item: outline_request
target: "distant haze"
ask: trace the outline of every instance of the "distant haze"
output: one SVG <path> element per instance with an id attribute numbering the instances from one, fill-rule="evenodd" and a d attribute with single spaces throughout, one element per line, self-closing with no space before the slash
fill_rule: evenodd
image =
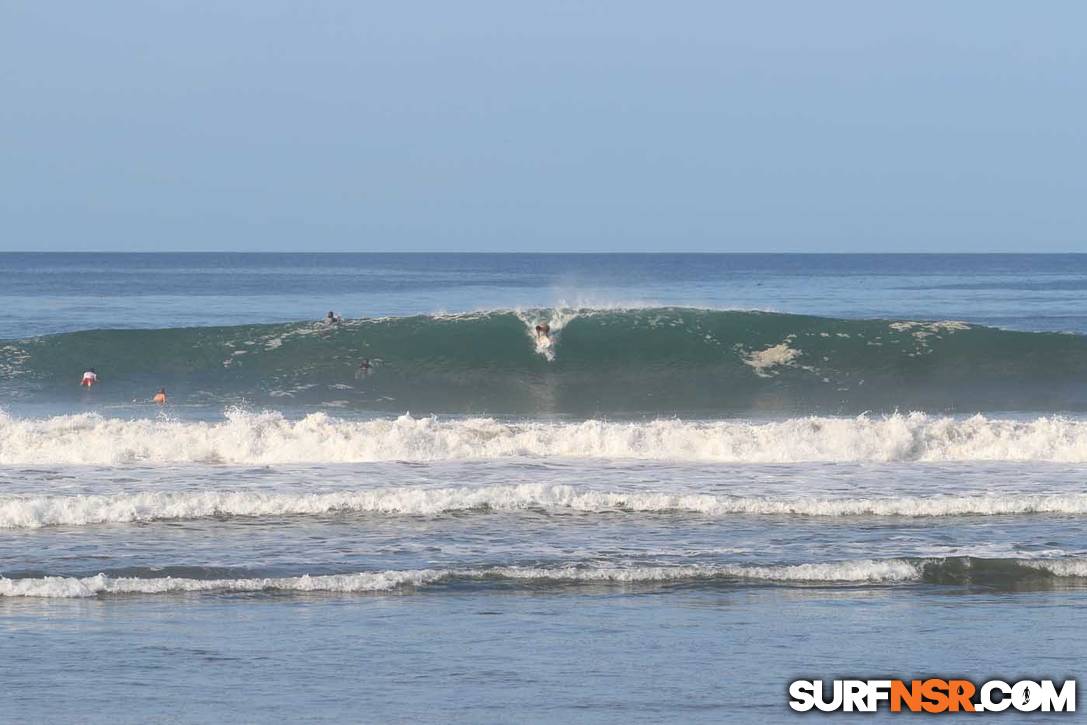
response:
<path id="1" fill-rule="evenodd" d="M 20 3 L 0 0 L 0 250 L 503 251 L 1087 251 L 1087 6 L 1081 3 L 937 2 L 610 2 L 306 3 L 265 0 L 246 2 Z"/>

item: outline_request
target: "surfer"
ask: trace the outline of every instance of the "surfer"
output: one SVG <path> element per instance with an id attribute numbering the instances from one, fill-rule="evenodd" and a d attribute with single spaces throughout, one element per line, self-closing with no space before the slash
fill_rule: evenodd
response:
<path id="1" fill-rule="evenodd" d="M 325 319 L 325 323 L 330 326 L 340 323 L 341 318 L 332 311 L 330 310 L 327 315 Z"/>
<path id="2" fill-rule="evenodd" d="M 89 389 L 98 382 L 96 372 L 92 367 L 83 373 L 82 379 L 80 385 Z"/>
<path id="3" fill-rule="evenodd" d="M 165 388 L 160 388 L 158 392 L 153 396 L 153 402 L 160 405 L 164 405 L 167 401 L 167 397 L 166 393 Z"/>
<path id="4" fill-rule="evenodd" d="M 368 376 L 372 373 L 373 365 L 369 358 L 365 358 L 361 360 L 355 373 L 355 379 L 361 379 Z"/>
<path id="5" fill-rule="evenodd" d="M 545 340 L 550 341 L 550 327 L 548 323 L 543 323 L 535 325 L 535 330 L 538 340 Z"/>

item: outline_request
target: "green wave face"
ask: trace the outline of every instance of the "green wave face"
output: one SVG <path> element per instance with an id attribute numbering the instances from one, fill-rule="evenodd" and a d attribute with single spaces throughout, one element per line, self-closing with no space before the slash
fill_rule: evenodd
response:
<path id="1" fill-rule="evenodd" d="M 738 415 L 768 413 L 845 413 L 907 409 L 939 412 L 1087 410 L 1087 338 L 1055 333 L 1021 333 L 949 322 L 857 321 L 769 313 L 656 308 L 633 310 L 532 311 L 354 320 L 335 325 L 304 323 L 207 328 L 85 331 L 0 344 L 0 395 L 15 401 L 77 401 L 88 396 L 105 403 L 144 400 L 164 385 L 174 401 L 197 404 L 318 405 L 387 412 L 538 415 Z M 78 387 L 82 370 L 94 367 L 102 382 L 88 393 Z M 533 327 L 546 321 L 551 327 L 551 347 L 538 350 Z M 364 358 L 372 361 L 369 371 L 358 368 Z"/>

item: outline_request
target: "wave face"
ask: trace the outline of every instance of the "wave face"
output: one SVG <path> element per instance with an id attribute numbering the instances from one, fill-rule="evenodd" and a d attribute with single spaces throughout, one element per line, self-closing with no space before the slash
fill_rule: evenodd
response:
<path id="1" fill-rule="evenodd" d="M 248 491 L 212 491 L 150 492 L 100 495 L 36 496 L 0 496 L 0 529 L 30 529 L 46 527 L 239 517 L 269 517 L 349 513 L 434 516 L 449 513 L 476 512 L 482 513 L 536 510 L 585 513 L 642 513 L 647 514 L 690 513 L 707 517 L 754 515 L 822 517 L 870 516 L 891 517 L 1005 516 L 1045 513 L 1087 516 L 1087 494 L 985 494 L 848 498 L 830 497 L 784 498 L 659 492 L 616 492 L 587 490 L 567 485 L 519 484 L 499 486 L 428 488 L 399 488 L 307 493 L 272 493 Z"/>
<path id="2" fill-rule="evenodd" d="M 14 578 L 0 577 L 0 597 L 86 598 L 104 595 L 227 592 L 362 593 L 399 591 L 441 584 L 503 582 L 535 587 L 582 585 L 726 585 L 731 582 L 819 585 L 883 585 L 918 583 L 1012 589 L 1053 589 L 1069 586 L 1083 586 L 1087 577 L 1087 559 L 989 559 L 970 557 L 941 557 L 918 559 L 877 559 L 767 566 L 729 565 L 642 567 L 494 567 L 474 569 L 433 569 L 287 577 L 202 578 L 163 576 L 111 576 L 104 574 L 86 577 L 53 576 Z"/>
<path id="3" fill-rule="evenodd" d="M 240 464 L 283 464 L 466 460 L 534 457 L 656 460 L 730 463 L 1019 461 L 1087 462 L 1087 421 L 1049 416 L 1026 421 L 990 419 L 980 415 L 964 419 L 921 414 L 847 418 L 814 417 L 763 423 L 662 420 L 647 422 L 614 422 L 594 420 L 575 423 L 520 422 L 510 423 L 488 418 L 449 420 L 403 416 L 394 419 L 346 420 L 316 412 L 294 421 L 277 412 L 255 413 L 233 411 L 217 423 L 155 419 L 130 420 L 83 414 L 24 420 L 0 413 L 0 465 L 89 465 L 207 463 Z"/>
<path id="4" fill-rule="evenodd" d="M 143 402 L 158 387 L 167 386 L 175 401 L 193 404 L 326 405 L 368 410 L 424 413 L 568 415 L 774 412 L 789 411 L 844 413 L 902 408 L 944 412 L 994 410 L 1087 410 L 1087 339 L 1077 335 L 1012 332 L 951 322 L 859 321 L 767 313 L 670 308 L 626 310 L 545 310 L 354 320 L 332 326 L 304 323 L 154 330 L 109 330 L 68 333 L 0 344 L 0 393 L 15 401 Z M 78 389 L 79 376 L 87 367 L 95 367 L 102 383 L 89 393 Z M 533 326 L 545 322 L 552 328 L 551 345 L 537 346 Z M 363 358 L 374 361 L 369 372 L 358 369 Z"/>

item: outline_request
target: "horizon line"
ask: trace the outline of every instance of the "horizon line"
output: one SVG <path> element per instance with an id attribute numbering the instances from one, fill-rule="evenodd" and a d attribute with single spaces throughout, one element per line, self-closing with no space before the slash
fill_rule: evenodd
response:
<path id="1" fill-rule="evenodd" d="M 1050 256 L 1087 256 L 1087 251 L 877 251 L 873 252 L 859 251 L 648 251 L 613 250 L 609 251 L 487 251 L 469 250 L 465 251 L 409 250 L 402 251 L 380 250 L 212 250 L 107 250 L 0 250 L 0 255 L 17 254 L 58 255 L 84 254 L 139 255 L 169 254 L 180 255 L 190 254 L 317 255 L 367 254 L 378 255 L 450 255 L 509 256 L 526 255 L 559 256 L 563 255 L 578 256 L 640 255 L 647 256 L 718 256 L 733 255 L 740 256 L 773 255 L 814 256 Z"/>

